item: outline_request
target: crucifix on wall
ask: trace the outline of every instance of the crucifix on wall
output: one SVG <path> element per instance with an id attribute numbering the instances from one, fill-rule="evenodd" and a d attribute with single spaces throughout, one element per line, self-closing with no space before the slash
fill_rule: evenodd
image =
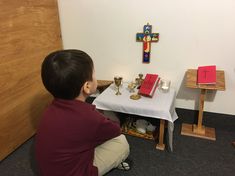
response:
<path id="1" fill-rule="evenodd" d="M 136 36 L 136 40 L 139 42 L 143 42 L 143 63 L 149 63 L 150 61 L 151 44 L 151 42 L 158 42 L 159 38 L 159 33 L 152 33 L 152 25 L 148 25 L 150 24 L 148 22 L 147 25 L 144 25 L 144 32 L 142 33 L 137 33 Z"/>

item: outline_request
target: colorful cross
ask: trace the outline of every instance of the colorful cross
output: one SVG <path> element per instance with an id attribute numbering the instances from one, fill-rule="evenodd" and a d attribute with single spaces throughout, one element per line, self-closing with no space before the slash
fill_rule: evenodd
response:
<path id="1" fill-rule="evenodd" d="M 159 38 L 159 33 L 151 33 L 152 29 L 152 25 L 148 25 L 150 24 L 148 22 L 147 25 L 144 25 L 144 32 L 142 33 L 137 33 L 136 36 L 136 40 L 139 42 L 143 42 L 143 63 L 149 63 L 150 61 L 151 42 L 158 42 Z"/>

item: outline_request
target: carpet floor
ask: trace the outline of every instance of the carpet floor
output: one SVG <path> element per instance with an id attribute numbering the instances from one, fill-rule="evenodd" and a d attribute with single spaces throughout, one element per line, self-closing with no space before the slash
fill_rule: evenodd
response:
<path id="1" fill-rule="evenodd" d="M 177 113 L 179 117 L 175 122 L 174 138 L 173 145 L 173 152 L 156 150 L 154 141 L 139 138 L 127 135 L 127 138 L 130 144 L 131 150 L 129 158 L 133 161 L 133 165 L 130 171 L 123 171 L 115 169 L 105 175 L 108 176 L 190 176 L 235 176 L 235 148 L 232 144 L 232 141 L 235 141 L 235 116 L 212 113 L 205 112 L 203 124 L 209 127 L 216 127 L 216 141 L 207 140 L 199 138 L 184 136 L 180 134 L 182 123 L 194 123 L 198 113 L 196 111 L 181 109 L 177 109 Z M 14 152 L 0 163 L 0 176 L 37 176 L 36 171 L 35 162 L 33 156 L 33 145 L 34 137 L 32 137 Z"/>

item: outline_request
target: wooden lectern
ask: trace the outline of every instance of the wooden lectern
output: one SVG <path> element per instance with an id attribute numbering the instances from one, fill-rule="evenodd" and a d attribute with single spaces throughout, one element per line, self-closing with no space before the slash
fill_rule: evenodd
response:
<path id="1" fill-rule="evenodd" d="M 207 90 L 220 90 L 224 91 L 225 90 L 225 86 L 224 71 L 220 70 L 217 70 L 216 73 L 216 84 L 200 84 L 202 85 L 197 84 L 197 69 L 188 69 L 186 73 L 186 87 L 191 88 L 201 89 L 199 105 L 199 108 L 198 121 L 197 125 L 195 124 L 188 124 L 184 123 L 182 124 L 181 135 L 185 135 L 190 136 L 202 138 L 212 140 L 216 140 L 215 131 L 215 129 L 213 128 L 206 127 L 202 125 L 203 113 L 204 106 L 204 102 L 206 91 Z"/>

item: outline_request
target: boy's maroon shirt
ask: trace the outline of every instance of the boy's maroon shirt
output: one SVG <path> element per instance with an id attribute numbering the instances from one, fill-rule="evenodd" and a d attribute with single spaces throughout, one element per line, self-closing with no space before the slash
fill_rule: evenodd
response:
<path id="1" fill-rule="evenodd" d="M 97 167 L 93 166 L 94 153 L 95 147 L 114 137 L 120 135 L 120 125 L 106 118 L 94 108 L 96 106 L 77 100 L 70 100 L 54 99 L 52 103 L 47 108 L 44 113 L 36 135 L 36 158 L 39 171 L 42 176 L 98 176 L 98 171 Z"/>

